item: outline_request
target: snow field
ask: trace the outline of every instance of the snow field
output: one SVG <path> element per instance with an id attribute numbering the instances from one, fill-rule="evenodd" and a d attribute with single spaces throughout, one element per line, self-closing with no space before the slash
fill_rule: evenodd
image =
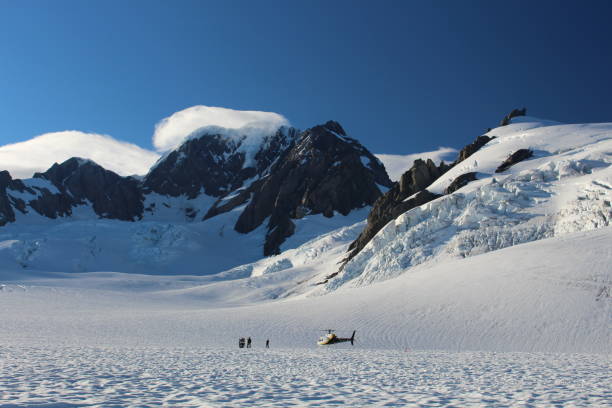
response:
<path id="1" fill-rule="evenodd" d="M 48 347 L 29 347 L 5 346 L 0 349 L 0 390 L 0 407 L 35 406 L 115 406 L 130 407 L 153 406 L 216 407 L 270 406 L 274 407 L 393 406 L 412 407 L 465 406 L 603 406 L 612 404 L 610 361 L 606 356 L 583 354 L 545 354 L 474 352 L 437 352 L 433 351 L 341 349 L 253 349 L 249 350 L 198 348 L 113 348 L 69 347 L 56 345 Z"/>
<path id="2" fill-rule="evenodd" d="M 610 227 L 532 242 L 472 257 L 416 267 L 395 279 L 360 288 L 342 288 L 325 296 L 313 296 L 323 286 L 307 284 L 302 294 L 275 301 L 253 302 L 264 298 L 300 274 L 299 267 L 253 277 L 221 281 L 206 281 L 212 277 L 167 277 L 121 274 L 67 274 L 62 277 L 45 275 L 27 280 L 5 278 L 5 287 L 0 293 L 0 308 L 3 312 L 0 328 L 0 343 L 42 346 L 49 344 L 80 346 L 233 347 L 238 337 L 249 335 L 256 339 L 270 339 L 276 347 L 299 348 L 314 347 L 320 329 L 334 328 L 343 336 L 357 329 L 357 346 L 365 348 L 469 351 L 473 350 L 498 351 L 592 353 L 610 353 L 612 318 L 611 277 L 612 253 Z"/>
<path id="3" fill-rule="evenodd" d="M 498 136 L 467 159 L 450 170 L 427 189 L 440 195 L 456 177 L 467 172 L 477 172 L 478 179 L 458 191 L 406 212 L 386 225 L 355 258 L 346 264 L 342 272 L 325 286 L 329 291 L 345 285 L 360 286 L 395 277 L 412 267 L 428 262 L 441 262 L 445 259 L 467 257 L 519 244 L 569 233 L 607 227 L 612 221 L 612 124 L 578 125 L 552 125 L 536 122 L 514 124 L 492 130 L 489 134 Z M 531 148 L 536 156 L 516 164 L 501 174 L 494 172 L 498 165 L 510 154 L 521 148 Z"/>
<path id="4" fill-rule="evenodd" d="M 175 221 L 187 206 L 196 206 L 198 200 L 185 200 L 180 197 L 173 200 L 164 200 L 171 204 L 171 209 L 158 203 L 157 207 L 162 209 L 145 221 L 129 222 L 114 220 L 79 219 L 51 220 L 32 214 L 22 215 L 18 222 L 6 225 L 0 229 L 0 280 L 4 271 L 20 269 L 25 277 L 40 271 L 69 272 L 77 273 L 106 271 L 160 275 L 213 275 L 236 267 L 254 262 L 262 258 L 262 246 L 266 222 L 249 234 L 241 234 L 232 229 L 240 212 L 233 211 L 211 218 L 204 222 L 169 221 L 173 216 Z M 297 231 L 283 244 L 282 248 L 296 248 L 305 243 L 329 232 L 362 221 L 367 215 L 369 208 L 362 208 L 344 216 L 337 214 L 330 219 L 320 215 L 309 215 L 295 222 Z"/>

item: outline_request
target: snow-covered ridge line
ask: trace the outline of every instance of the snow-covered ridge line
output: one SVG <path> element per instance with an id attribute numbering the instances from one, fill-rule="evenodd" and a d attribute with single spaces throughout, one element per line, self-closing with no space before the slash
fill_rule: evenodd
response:
<path id="1" fill-rule="evenodd" d="M 11 178 L 9 172 L 2 172 L 0 179 L 0 225 L 17 222 L 23 223 L 48 222 L 44 218 L 72 221 L 83 218 L 87 213 L 79 208 L 89 206 L 91 219 L 103 218 L 123 221 L 204 222 L 224 214 L 234 222 L 226 227 L 246 235 L 258 229 L 266 221 L 262 256 L 279 253 L 281 244 L 294 233 L 296 221 L 309 214 L 322 214 L 331 218 L 337 213 L 344 215 L 372 204 L 381 194 L 378 185 L 387 186 L 391 183 L 381 163 L 357 141 L 347 136 L 339 123 L 331 121 L 303 131 L 274 123 L 260 124 L 250 120 L 245 126 L 230 129 L 217 126 L 197 127 L 180 145 L 160 159 L 143 179 L 121 177 L 89 160 L 73 158 L 35 175 L 36 179 L 47 180 L 53 188 L 41 189 Z M 367 166 L 354 159 L 359 156 L 371 159 Z"/>
<path id="2" fill-rule="evenodd" d="M 408 211 L 386 225 L 366 246 L 361 252 L 345 265 L 343 271 L 326 285 L 327 290 L 333 290 L 345 284 L 359 286 L 394 277 L 414 266 L 427 262 L 438 262 L 449 257 L 466 257 L 522 243 L 572 232 L 608 227 L 612 219 L 612 166 L 612 124 L 576 125 L 560 125 L 546 121 L 535 121 L 529 118 L 521 118 L 520 122 L 492 130 L 487 135 L 496 137 L 468 159 L 451 169 L 426 189 L 437 194 L 443 193 L 450 183 L 458 177 L 469 172 L 475 173 L 480 180 L 471 182 L 457 192 Z M 525 147 L 534 151 L 534 156 L 513 166 L 499 175 L 494 171 L 509 154 Z"/>

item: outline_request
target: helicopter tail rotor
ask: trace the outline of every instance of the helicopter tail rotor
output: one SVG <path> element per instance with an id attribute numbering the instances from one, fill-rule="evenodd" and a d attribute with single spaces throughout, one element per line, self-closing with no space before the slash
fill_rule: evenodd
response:
<path id="1" fill-rule="evenodd" d="M 354 330 L 350 339 L 351 345 L 354 345 L 354 342 L 356 330 L 355 332 Z"/>

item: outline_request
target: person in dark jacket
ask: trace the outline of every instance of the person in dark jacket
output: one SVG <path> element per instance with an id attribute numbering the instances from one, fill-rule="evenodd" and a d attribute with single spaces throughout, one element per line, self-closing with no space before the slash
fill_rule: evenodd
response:
<path id="1" fill-rule="evenodd" d="M 267 339 L 265 345 L 266 348 L 269 348 L 270 341 L 271 340 Z"/>
<path id="2" fill-rule="evenodd" d="M 239 338 L 239 348 L 244 348 L 245 344 L 245 338 L 241 338 L 243 337 Z"/>
<path id="3" fill-rule="evenodd" d="M 251 348 L 251 339 L 249 336 L 247 339 L 247 348 Z"/>

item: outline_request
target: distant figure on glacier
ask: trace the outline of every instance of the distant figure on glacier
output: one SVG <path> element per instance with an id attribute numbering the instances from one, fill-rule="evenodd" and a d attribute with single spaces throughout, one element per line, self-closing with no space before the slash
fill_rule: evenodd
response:
<path id="1" fill-rule="evenodd" d="M 251 339 L 249 336 L 247 339 L 247 348 L 251 348 Z"/>
<path id="2" fill-rule="evenodd" d="M 266 348 L 269 348 L 270 341 L 271 340 L 267 339 L 265 345 Z"/>
<path id="3" fill-rule="evenodd" d="M 245 344 L 245 338 L 241 337 L 240 339 L 239 337 L 239 348 L 244 348 Z"/>

